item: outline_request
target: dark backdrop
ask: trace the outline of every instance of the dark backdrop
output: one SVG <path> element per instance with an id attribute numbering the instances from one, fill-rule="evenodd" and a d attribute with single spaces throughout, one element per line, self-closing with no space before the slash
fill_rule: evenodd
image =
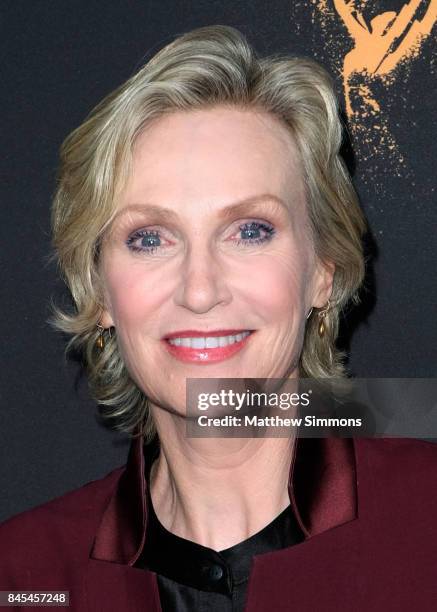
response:
<path id="1" fill-rule="evenodd" d="M 54 268 L 46 259 L 50 252 L 49 209 L 54 188 L 58 148 L 67 134 L 78 125 L 101 98 L 132 74 L 146 59 L 176 35 L 202 25 L 217 23 L 232 25 L 244 31 L 260 53 L 288 52 L 317 58 L 334 76 L 343 108 L 345 104 L 343 59 L 354 47 L 352 34 L 330 0 L 306 2 L 245 0 L 188 2 L 183 0 L 113 1 L 68 0 L 2 1 L 2 69 L 1 246 L 1 323 L 0 460 L 1 520 L 97 478 L 125 462 L 128 445 L 127 437 L 105 430 L 96 419 L 96 407 L 88 397 L 86 385 L 75 364 L 63 359 L 64 340 L 47 326 L 50 298 L 60 299 L 64 291 Z M 354 179 L 372 231 L 366 248 L 373 256 L 362 306 L 342 323 L 341 344 L 350 350 L 350 371 L 357 376 L 398 377 L 425 377 L 437 375 L 436 250 L 437 205 L 435 200 L 436 150 L 435 108 L 436 80 L 435 26 L 411 52 L 407 32 L 425 18 L 428 0 L 424 0 L 418 14 L 410 17 L 409 26 L 395 38 L 386 55 L 399 55 L 395 68 L 384 75 L 377 75 L 377 64 L 364 66 L 373 43 L 370 37 L 356 44 L 355 62 L 357 73 L 350 82 L 355 87 L 351 102 L 355 114 L 345 117 L 351 137 L 354 156 L 345 148 L 349 163 L 355 168 Z M 400 12 L 402 1 L 356 1 L 355 8 L 374 35 L 371 19 L 388 11 Z"/>

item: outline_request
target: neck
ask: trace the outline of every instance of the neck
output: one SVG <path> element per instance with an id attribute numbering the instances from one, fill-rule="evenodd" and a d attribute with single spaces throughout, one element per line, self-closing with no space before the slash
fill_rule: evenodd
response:
<path id="1" fill-rule="evenodd" d="M 157 517 L 167 530 L 177 535 L 218 551 L 228 548 L 250 537 L 265 527 L 289 505 L 288 484 L 290 465 L 294 442 L 294 438 L 188 438 L 185 434 L 185 429 L 179 426 L 173 415 L 153 406 L 152 410 L 161 446 L 160 455 L 152 466 L 150 477 L 150 493 Z"/>

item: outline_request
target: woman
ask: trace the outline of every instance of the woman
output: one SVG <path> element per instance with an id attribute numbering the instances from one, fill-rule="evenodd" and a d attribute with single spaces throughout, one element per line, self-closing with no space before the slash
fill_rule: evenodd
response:
<path id="1" fill-rule="evenodd" d="M 0 586 L 4 590 L 68 591 L 73 610 L 410 610 L 413 605 L 430 611 L 435 590 L 435 498 L 428 492 L 436 482 L 437 450 L 432 444 L 400 440 L 296 439 L 292 437 L 204 438 L 186 436 L 186 385 L 189 378 L 255 378 L 346 377 L 343 356 L 335 346 L 340 309 L 357 300 L 365 269 L 361 240 L 366 226 L 350 181 L 339 155 L 342 134 L 333 87 L 325 71 L 311 60 L 283 57 L 259 59 L 239 32 L 226 26 L 201 28 L 174 40 L 117 90 L 108 96 L 63 144 L 59 184 L 53 207 L 54 246 L 76 306 L 73 313 L 56 312 L 56 327 L 72 335 L 70 345 L 84 352 L 93 393 L 116 427 L 133 434 L 127 466 L 55 500 L 7 521 L 1 528 Z"/>

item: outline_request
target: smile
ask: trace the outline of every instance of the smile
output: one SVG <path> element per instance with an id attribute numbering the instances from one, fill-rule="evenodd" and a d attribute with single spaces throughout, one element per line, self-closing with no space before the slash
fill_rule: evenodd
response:
<path id="1" fill-rule="evenodd" d="M 179 336 L 174 334 L 164 340 L 167 349 L 171 355 L 180 360 L 185 362 L 208 363 L 220 361 L 231 357 L 243 348 L 246 344 L 249 338 L 253 333 L 252 329 L 233 334 L 227 334 L 219 335 L 220 332 L 213 332 L 214 335 L 202 335 L 198 334 L 190 336 L 185 332 Z"/>

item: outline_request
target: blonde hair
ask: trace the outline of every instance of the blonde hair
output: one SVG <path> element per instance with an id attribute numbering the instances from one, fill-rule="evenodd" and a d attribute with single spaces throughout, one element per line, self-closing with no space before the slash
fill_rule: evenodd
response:
<path id="1" fill-rule="evenodd" d="M 340 313 L 349 302 L 359 303 L 359 292 L 365 273 L 362 239 L 366 224 L 348 173 L 339 154 L 342 138 L 342 129 L 332 82 L 327 72 L 312 60 L 281 55 L 259 58 L 242 34 L 234 28 L 217 25 L 196 29 L 177 38 L 161 50 L 134 75 L 100 103 L 82 124 L 67 137 L 61 148 L 59 178 L 52 211 L 53 243 L 60 268 L 74 300 L 74 312 L 66 312 L 56 306 L 52 322 L 56 328 L 71 335 L 66 351 L 75 348 L 83 355 L 93 395 L 101 407 L 101 414 L 115 429 L 132 433 L 138 425 L 147 442 L 156 433 L 145 395 L 131 378 L 118 349 L 116 334 L 106 336 L 106 346 L 102 352 L 95 346 L 99 331 L 97 327 L 103 308 L 103 289 L 99 271 L 99 252 L 101 243 L 114 215 L 117 196 L 129 176 L 133 143 L 144 127 L 166 113 L 224 105 L 265 111 L 278 118 L 294 137 L 301 159 L 307 195 L 308 215 L 316 254 L 323 261 L 333 261 L 335 269 L 331 299 L 332 307 L 325 318 L 326 332 L 321 339 L 318 333 L 318 318 L 314 312 L 307 323 L 299 368 L 300 377 L 342 378 L 347 376 L 344 363 L 345 354 L 336 347 Z"/>

